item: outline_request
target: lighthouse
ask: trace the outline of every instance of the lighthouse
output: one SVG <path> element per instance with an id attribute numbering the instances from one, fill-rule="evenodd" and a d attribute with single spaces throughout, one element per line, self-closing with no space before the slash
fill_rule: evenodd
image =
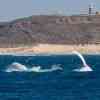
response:
<path id="1" fill-rule="evenodd" d="M 92 2 L 89 6 L 88 14 L 91 15 L 92 15 L 94 10 L 94 6 Z"/>

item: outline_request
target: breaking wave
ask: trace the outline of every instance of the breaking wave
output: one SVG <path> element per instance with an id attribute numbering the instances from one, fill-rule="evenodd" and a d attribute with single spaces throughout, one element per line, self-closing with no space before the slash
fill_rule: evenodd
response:
<path id="1" fill-rule="evenodd" d="M 59 70 L 63 70 L 62 66 L 61 68 L 59 64 L 55 65 L 52 65 L 50 69 L 42 69 L 41 66 L 33 66 L 32 68 L 28 68 L 24 65 L 17 62 L 13 62 L 12 64 L 8 66 L 8 68 L 4 71 L 7 72 L 51 72 Z"/>

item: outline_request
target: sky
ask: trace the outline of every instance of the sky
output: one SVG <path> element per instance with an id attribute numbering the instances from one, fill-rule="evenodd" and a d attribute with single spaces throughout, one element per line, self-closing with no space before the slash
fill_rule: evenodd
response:
<path id="1" fill-rule="evenodd" d="M 0 0 L 0 21 L 6 21 L 13 20 L 17 18 L 20 18 L 29 16 L 33 15 L 48 14 L 57 14 L 70 15 L 74 14 L 87 13 L 88 8 L 89 4 L 93 3 L 95 7 L 94 8 L 99 11 L 100 11 L 100 0 Z"/>

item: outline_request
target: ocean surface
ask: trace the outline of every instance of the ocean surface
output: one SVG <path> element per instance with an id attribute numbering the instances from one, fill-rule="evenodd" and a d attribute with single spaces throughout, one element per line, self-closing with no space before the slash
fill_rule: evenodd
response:
<path id="1" fill-rule="evenodd" d="M 87 63 L 93 70 L 92 72 L 75 72 L 73 71 L 74 69 L 83 67 L 82 63 L 80 59 L 80 58 L 75 55 L 53 55 L 27 56 L 23 56 L 5 55 L 1 55 L 0 58 L 0 100 L 100 100 L 100 55 L 84 55 L 84 57 Z M 7 69 L 15 62 L 25 65 L 28 68 L 32 68 L 33 66 L 38 67 L 39 65 L 42 70 L 49 69 L 45 72 L 35 72 L 21 71 L 23 72 L 18 71 L 6 72 L 6 68 Z M 64 70 L 51 70 L 52 68 L 52 66 L 59 66 Z M 49 70 L 50 68 L 50 72 Z"/>

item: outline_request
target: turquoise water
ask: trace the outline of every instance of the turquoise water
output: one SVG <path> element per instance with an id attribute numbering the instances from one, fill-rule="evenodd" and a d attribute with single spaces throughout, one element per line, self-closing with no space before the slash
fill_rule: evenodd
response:
<path id="1" fill-rule="evenodd" d="M 17 56 L 5 55 L 1 55 L 0 58 L 0 100 L 100 100 L 100 55 L 84 55 L 84 57 L 89 66 L 92 66 L 90 67 L 94 70 L 91 72 L 75 72 L 72 70 L 78 68 L 82 67 L 82 63 L 80 59 L 75 55 L 61 55 L 41 56 Z M 28 68 L 32 68 L 34 66 L 39 66 L 43 69 L 49 69 L 54 65 L 61 65 L 59 66 L 63 68 L 63 70 L 58 70 L 50 72 L 43 72 L 45 73 L 37 72 L 10 72 L 8 73 L 4 71 L 14 62 L 17 62 L 24 65 Z"/>

